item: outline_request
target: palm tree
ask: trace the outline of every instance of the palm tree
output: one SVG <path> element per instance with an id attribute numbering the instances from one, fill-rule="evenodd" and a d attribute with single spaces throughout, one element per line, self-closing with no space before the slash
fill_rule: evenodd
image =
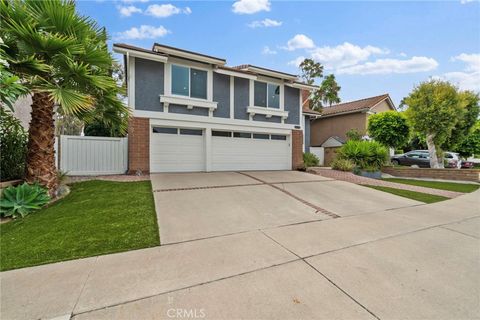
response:
<path id="1" fill-rule="evenodd" d="M 1 58 L 7 61 L 10 70 L 20 77 L 32 94 L 32 109 L 30 122 L 26 171 L 27 182 L 37 181 L 48 188 L 51 195 L 55 195 L 58 185 L 54 157 L 54 111 L 60 107 L 63 114 L 71 114 L 81 117 L 86 115 L 100 101 L 109 101 L 115 110 L 125 108 L 115 96 L 118 91 L 117 84 L 111 76 L 112 57 L 109 52 L 106 44 L 107 36 L 105 30 L 101 28 L 91 19 L 80 15 L 76 12 L 74 2 L 67 0 L 46 0 L 42 1 L 32 0 L 0 0 L 0 16 L 2 23 L 0 35 L 6 46 Z"/>

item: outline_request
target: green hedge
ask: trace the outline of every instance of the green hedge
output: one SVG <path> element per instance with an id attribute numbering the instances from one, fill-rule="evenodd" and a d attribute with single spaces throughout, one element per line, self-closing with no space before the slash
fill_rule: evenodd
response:
<path id="1" fill-rule="evenodd" d="M 8 111 L 3 108 L 0 108 L 0 146 L 1 150 L 0 155 L 0 177 L 1 181 L 5 181 L 24 178 L 25 172 L 25 163 L 26 159 L 28 135 L 22 126 L 19 120 L 14 117 L 11 112 Z"/>

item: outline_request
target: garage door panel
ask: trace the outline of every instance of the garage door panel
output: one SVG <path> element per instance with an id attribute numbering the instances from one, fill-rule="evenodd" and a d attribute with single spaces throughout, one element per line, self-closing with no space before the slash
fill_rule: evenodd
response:
<path id="1" fill-rule="evenodd" d="M 152 136 L 150 150 L 151 168 L 151 172 L 184 172 L 205 171 L 205 147 L 204 136 L 199 136 L 176 134 L 153 133 Z"/>
<path id="2" fill-rule="evenodd" d="M 290 169 L 290 147 L 288 141 L 240 138 L 222 137 L 212 137 L 212 170 L 216 171 L 239 170 L 286 170 Z"/>

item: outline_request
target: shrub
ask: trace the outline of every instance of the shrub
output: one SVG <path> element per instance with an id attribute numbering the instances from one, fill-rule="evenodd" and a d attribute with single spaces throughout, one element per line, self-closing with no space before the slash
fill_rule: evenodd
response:
<path id="1" fill-rule="evenodd" d="M 25 172 L 25 165 L 27 149 L 27 134 L 19 120 L 15 118 L 11 112 L 9 112 L 3 108 L 0 108 L 0 146 L 1 150 L 0 157 L 0 177 L 2 181 L 17 179 L 23 179 Z"/>
<path id="2" fill-rule="evenodd" d="M 347 159 L 352 161 L 357 167 L 361 169 L 378 170 L 385 164 L 388 158 L 388 152 L 386 148 L 379 143 L 374 141 L 358 141 L 350 140 L 345 143 L 340 149 L 337 156 L 341 159 Z"/>
<path id="3" fill-rule="evenodd" d="M 347 140 L 351 140 L 358 141 L 362 140 L 363 138 L 362 134 L 356 128 L 352 128 L 346 132 L 346 136 Z"/>
<path id="4" fill-rule="evenodd" d="M 4 190 L 2 194 L 2 198 L 0 200 L 0 214 L 5 217 L 14 217 L 12 218 L 24 217 L 33 211 L 40 209 L 50 201 L 50 198 L 46 189 L 37 184 L 30 185 L 24 182 L 23 184 L 15 187 L 9 187 Z"/>
<path id="5" fill-rule="evenodd" d="M 345 171 L 351 171 L 354 169 L 355 165 L 355 163 L 348 159 L 337 158 L 333 160 L 331 164 L 332 169 L 336 170 Z"/>
<path id="6" fill-rule="evenodd" d="M 311 153 L 305 153 L 303 154 L 303 158 L 304 166 L 307 167 L 318 166 L 319 164 L 319 160 L 317 156 Z"/>

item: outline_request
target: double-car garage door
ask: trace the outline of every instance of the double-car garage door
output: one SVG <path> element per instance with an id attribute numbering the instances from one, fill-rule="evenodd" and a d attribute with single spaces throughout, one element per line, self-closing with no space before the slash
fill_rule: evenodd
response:
<path id="1" fill-rule="evenodd" d="M 212 171 L 259 170 L 289 170 L 291 166 L 291 159 L 290 136 L 281 134 L 215 130 L 211 130 L 211 137 L 206 137 L 206 129 L 191 129 L 153 126 L 150 144 L 150 172 L 190 172 L 211 170 Z M 208 166 L 206 161 L 210 162 Z"/>

